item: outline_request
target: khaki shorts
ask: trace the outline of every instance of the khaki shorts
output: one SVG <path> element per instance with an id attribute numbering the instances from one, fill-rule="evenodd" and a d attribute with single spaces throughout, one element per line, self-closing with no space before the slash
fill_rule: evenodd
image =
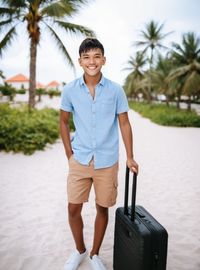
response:
<path id="1" fill-rule="evenodd" d="M 71 156 L 69 160 L 69 172 L 67 182 L 67 186 L 68 202 L 75 204 L 80 204 L 88 201 L 89 196 L 92 184 L 93 184 L 94 188 L 95 196 L 96 196 L 95 200 L 97 204 L 104 207 L 108 207 L 113 206 L 116 202 L 117 194 L 118 178 L 117 180 L 118 174 L 118 162 L 112 166 L 107 168 L 99 169 L 94 170 L 94 164 L 92 160 L 89 165 L 90 166 L 82 165 Z"/>

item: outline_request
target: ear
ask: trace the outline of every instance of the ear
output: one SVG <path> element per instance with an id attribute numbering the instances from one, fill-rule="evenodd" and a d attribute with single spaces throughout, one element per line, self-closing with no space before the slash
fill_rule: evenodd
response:
<path id="1" fill-rule="evenodd" d="M 79 65 L 82 66 L 81 62 L 81 58 L 78 58 Z"/>
<path id="2" fill-rule="evenodd" d="M 103 57 L 103 65 L 105 65 L 106 61 L 106 57 Z"/>

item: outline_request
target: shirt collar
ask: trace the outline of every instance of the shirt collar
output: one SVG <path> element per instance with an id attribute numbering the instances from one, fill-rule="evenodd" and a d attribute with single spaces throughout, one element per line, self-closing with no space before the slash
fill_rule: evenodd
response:
<path id="1" fill-rule="evenodd" d="M 101 79 L 98 84 L 99 85 L 100 85 L 104 86 L 105 82 L 105 76 L 104 78 L 103 73 Z M 84 85 L 85 85 L 84 76 L 82 75 L 79 80 L 81 86 Z"/>

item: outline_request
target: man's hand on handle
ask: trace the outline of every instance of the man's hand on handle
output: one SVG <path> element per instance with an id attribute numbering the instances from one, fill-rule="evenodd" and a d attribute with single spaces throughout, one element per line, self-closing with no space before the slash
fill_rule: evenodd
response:
<path id="1" fill-rule="evenodd" d="M 136 173 L 137 175 L 139 171 L 139 167 L 136 161 L 132 158 L 128 158 L 127 161 L 127 165 L 131 171 Z"/>

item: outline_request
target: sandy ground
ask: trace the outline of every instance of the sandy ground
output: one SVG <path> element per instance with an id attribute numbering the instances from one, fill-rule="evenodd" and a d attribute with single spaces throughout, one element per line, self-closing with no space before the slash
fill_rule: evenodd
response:
<path id="1" fill-rule="evenodd" d="M 74 248 L 74 244 L 71 235 L 67 220 L 66 205 L 66 179 L 68 168 L 68 164 L 64 154 L 64 150 L 60 140 L 56 144 L 47 147 L 45 151 L 37 151 L 33 156 L 26 156 L 22 154 L 0 153 L 0 270 L 62 270 L 64 262 Z M 129 115 L 134 132 L 135 155 L 140 167 L 140 172 L 138 178 L 137 204 L 143 205 L 169 232 L 169 242 L 167 270 L 200 270 L 200 147 L 200 129 L 194 128 L 171 128 L 159 126 L 140 116 L 131 110 Z M 119 196 L 116 206 L 110 209 L 110 220 L 100 254 L 109 270 L 113 269 L 112 267 L 114 224 L 115 211 L 117 207 L 123 205 L 124 193 L 125 150 L 121 140 L 120 142 Z M 93 232 L 93 225 L 95 214 L 94 195 L 92 191 L 89 203 L 85 204 L 83 211 L 85 225 L 84 229 L 86 246 L 90 249 L 92 244 Z M 89 261 L 85 260 L 79 268 L 81 270 L 90 270 Z M 53 107 L 57 107 L 58 103 L 55 99 Z"/>

